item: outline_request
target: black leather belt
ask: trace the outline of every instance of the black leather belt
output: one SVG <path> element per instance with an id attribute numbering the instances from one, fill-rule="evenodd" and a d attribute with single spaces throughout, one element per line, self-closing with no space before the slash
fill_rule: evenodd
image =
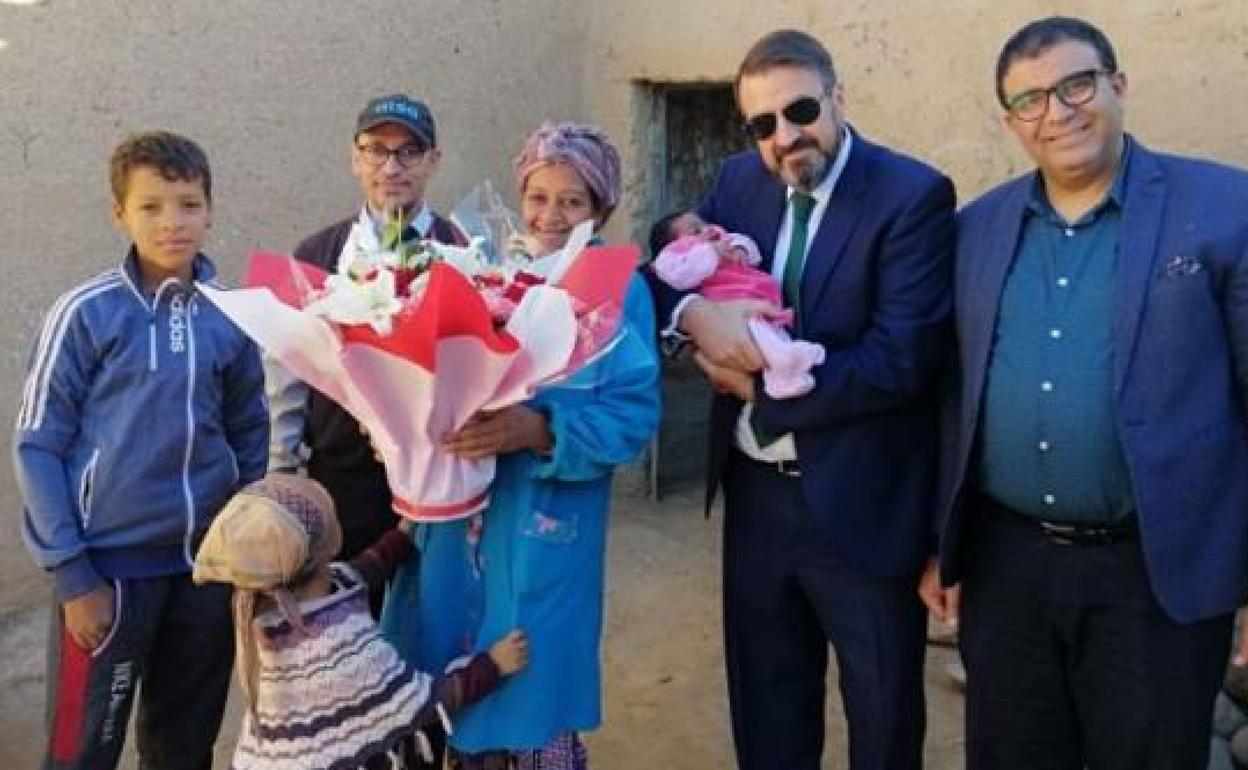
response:
<path id="1" fill-rule="evenodd" d="M 1059 545 L 1112 545 L 1117 543 L 1135 541 L 1138 537 L 1138 529 L 1133 519 L 1127 522 L 1102 525 L 1091 525 L 1039 520 L 1038 524 L 1042 532 L 1050 542 Z"/>
<path id="2" fill-rule="evenodd" d="M 1044 538 L 1052 544 L 1063 546 L 1110 545 L 1138 540 L 1139 536 L 1137 518 L 1133 515 L 1122 521 L 1109 523 L 1081 523 L 1056 521 L 1039 519 L 1023 513 L 988 498 L 981 498 L 984 509 L 990 513 L 1004 517 L 1022 525 L 1037 529 Z"/>

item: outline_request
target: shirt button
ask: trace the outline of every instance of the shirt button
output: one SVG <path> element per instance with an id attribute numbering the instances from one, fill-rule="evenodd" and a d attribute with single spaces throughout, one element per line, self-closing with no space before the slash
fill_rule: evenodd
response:
<path id="1" fill-rule="evenodd" d="M 1041 390 L 1045 392 L 1051 392 L 1053 389 L 1053 383 L 1049 381 L 1045 381 L 1041 383 Z"/>
<path id="2" fill-rule="evenodd" d="M 1049 442 L 1043 440 L 1038 443 L 1037 447 L 1040 452 L 1045 452 L 1049 451 L 1050 447 Z"/>
<path id="3" fill-rule="evenodd" d="M 1068 227 L 1063 231 L 1067 237 L 1072 237 L 1075 233 L 1073 228 Z"/>
<path id="4" fill-rule="evenodd" d="M 1050 506 L 1055 505 L 1056 499 L 1054 495 L 1050 494 L 1045 494 L 1043 498 L 1044 504 Z"/>
<path id="5" fill-rule="evenodd" d="M 1055 328 L 1050 330 L 1049 335 L 1052 339 L 1060 339 L 1062 336 L 1062 332 L 1059 328 Z"/>
<path id="6" fill-rule="evenodd" d="M 1069 283 L 1069 279 L 1066 277 L 1059 277 L 1056 282 L 1058 286 L 1064 288 L 1068 287 Z"/>

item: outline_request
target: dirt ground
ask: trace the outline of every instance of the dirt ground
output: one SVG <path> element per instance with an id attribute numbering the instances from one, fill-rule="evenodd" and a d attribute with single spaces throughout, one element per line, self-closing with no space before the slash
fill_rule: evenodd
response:
<path id="1" fill-rule="evenodd" d="M 605 719 L 603 727 L 587 737 L 593 766 L 607 770 L 714 770 L 733 767 L 723 670 L 720 625 L 720 524 L 718 511 L 709 521 L 701 515 L 701 432 L 706 408 L 701 396 L 679 390 L 669 382 L 668 412 L 661 444 L 661 500 L 653 502 L 647 497 L 644 471 L 630 469 L 618 483 L 610 536 L 607 620 L 604 643 Z M 47 611 L 29 610 L 0 615 L 0 769 L 36 768 L 43 743 L 43 656 Z M 927 766 L 930 770 L 962 768 L 962 699 L 944 672 L 953 655 L 946 647 L 929 646 L 927 682 L 928 713 Z M 824 769 L 847 767 L 845 733 L 833 671 L 829 675 L 829 701 Z M 217 768 L 228 768 L 228 755 L 241 718 L 235 698 L 219 743 Z M 132 751 L 121 766 L 135 767 Z"/>
<path id="2" fill-rule="evenodd" d="M 616 505 L 611 536 L 607 630 L 604 639 L 605 721 L 601 729 L 588 737 L 593 766 L 607 770 L 627 769 L 710 770 L 733 767 L 723 675 L 719 594 L 719 520 L 703 520 L 695 492 L 681 490 L 652 505 L 642 496 L 621 496 Z M 35 768 L 42 745 L 43 681 L 41 656 L 46 613 L 40 612 L 0 630 L 4 637 L 0 652 L 10 664 L 17 649 L 37 653 L 18 671 L 6 666 L 0 698 L 0 768 Z M 931 770 L 953 770 L 962 766 L 962 702 L 943 672 L 951 651 L 932 645 L 928 658 L 928 712 L 927 767 Z M 844 727 L 835 696 L 829 706 L 825 768 L 846 768 Z M 241 718 L 234 702 L 219 744 L 229 747 Z M 217 767 L 226 768 L 228 751 L 222 748 Z M 835 672 L 829 676 L 829 692 L 835 694 Z M 122 767 L 135 767 L 132 753 Z"/>

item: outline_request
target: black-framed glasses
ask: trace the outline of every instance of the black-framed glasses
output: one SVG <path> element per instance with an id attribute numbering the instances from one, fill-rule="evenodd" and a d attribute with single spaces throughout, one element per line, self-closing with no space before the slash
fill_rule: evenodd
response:
<path id="1" fill-rule="evenodd" d="M 1072 109 L 1085 105 L 1095 97 L 1098 76 L 1112 76 L 1114 71 L 1098 68 L 1094 68 L 1073 73 L 1060 79 L 1052 87 L 1031 89 L 1016 95 L 1007 102 L 1006 107 L 1011 116 L 1019 120 L 1029 122 L 1039 120 L 1047 113 L 1051 95 L 1055 95 L 1065 106 Z"/>
<path id="2" fill-rule="evenodd" d="M 389 149 L 383 144 L 369 144 L 355 146 L 362 161 L 370 167 L 380 167 L 385 165 L 393 156 L 401 167 L 406 168 L 419 161 L 426 153 L 427 149 L 415 144 L 406 144 L 394 149 Z"/>
<path id="3" fill-rule="evenodd" d="M 789 123 L 799 126 L 806 126 L 816 122 L 822 111 L 821 103 L 822 97 L 805 96 L 795 100 L 779 111 Z M 748 118 L 742 123 L 742 129 L 748 138 L 756 142 L 761 142 L 771 137 L 778 129 L 778 120 L 776 112 L 767 112 Z"/>

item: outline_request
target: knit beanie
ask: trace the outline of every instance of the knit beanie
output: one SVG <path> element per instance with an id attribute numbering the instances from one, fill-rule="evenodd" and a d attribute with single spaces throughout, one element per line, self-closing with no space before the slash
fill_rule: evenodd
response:
<path id="1" fill-rule="evenodd" d="M 280 613 L 296 630 L 305 631 L 299 604 L 290 590 L 314 576 L 341 549 L 342 535 L 331 496 L 317 481 L 291 474 L 274 473 L 243 488 L 224 507 L 208 529 L 195 561 L 193 579 L 196 583 L 219 582 L 234 584 L 234 614 L 239 677 L 254 708 L 255 692 L 255 623 L 257 596 L 271 598 Z"/>

